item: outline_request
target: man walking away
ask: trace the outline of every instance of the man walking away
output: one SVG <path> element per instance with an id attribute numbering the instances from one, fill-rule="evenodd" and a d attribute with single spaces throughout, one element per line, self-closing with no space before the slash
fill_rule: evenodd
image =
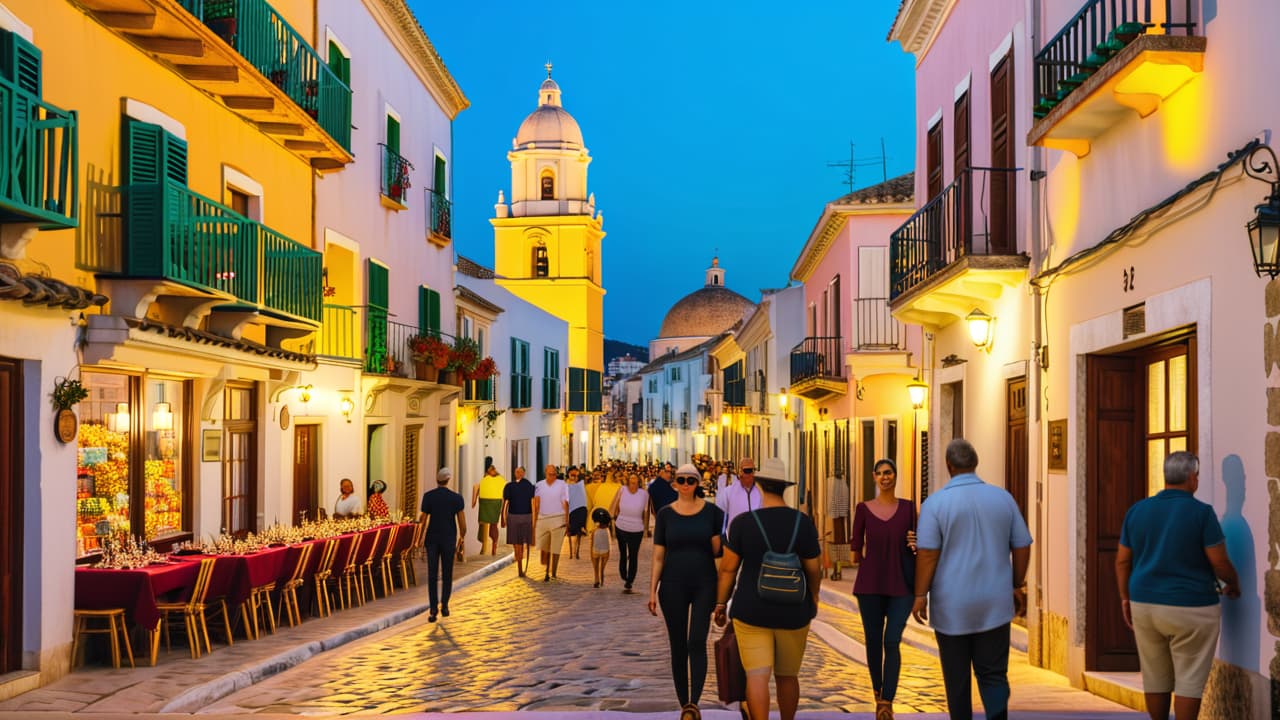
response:
<path id="1" fill-rule="evenodd" d="M 954 720 L 972 720 L 970 669 L 976 677 L 987 720 L 1006 720 L 1009 696 L 1008 665 L 1011 620 L 1025 611 L 1026 595 L 1025 577 L 1030 556 L 1031 537 L 1014 499 L 1006 490 L 987 484 L 975 474 L 979 456 L 968 441 L 957 437 L 947 445 L 945 459 L 951 479 L 942 489 L 930 495 L 922 506 L 917 531 L 918 552 L 913 615 L 919 623 L 930 619 L 936 635 L 950 718 Z"/>
<path id="2" fill-rule="evenodd" d="M 1135 634 L 1148 713 L 1153 720 L 1168 720 L 1172 700 L 1176 720 L 1197 720 L 1204 687 L 1212 666 L 1220 632 L 1219 592 L 1234 599 L 1240 595 L 1238 575 L 1227 555 L 1223 532 L 1212 507 L 1193 498 L 1198 486 L 1199 460 L 1187 451 L 1172 452 L 1163 462 L 1166 489 L 1137 503 L 1127 511 L 1122 527 L 1115 567 L 1124 620 Z M 1222 581 L 1221 591 L 1214 581 Z"/>
<path id="3" fill-rule="evenodd" d="M 423 494 L 419 522 L 426 524 L 424 539 L 428 567 L 429 623 L 437 620 L 437 609 L 447 618 L 450 613 L 449 609 L 455 553 L 465 540 L 466 525 L 465 518 L 465 502 L 461 495 L 451 490 L 447 486 L 452 476 L 450 468 L 441 468 L 437 474 L 437 488 Z M 437 578 L 441 587 L 437 590 Z"/>

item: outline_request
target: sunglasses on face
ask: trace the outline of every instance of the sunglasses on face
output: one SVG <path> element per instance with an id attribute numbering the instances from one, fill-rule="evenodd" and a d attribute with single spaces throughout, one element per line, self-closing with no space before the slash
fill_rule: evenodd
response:
<path id="1" fill-rule="evenodd" d="M 695 485 L 700 481 L 696 478 L 690 477 L 685 476 L 675 477 L 674 481 L 676 484 L 683 485 Z"/>
<path id="2" fill-rule="evenodd" d="M 754 468 L 743 468 L 739 471 L 743 474 L 754 474 L 755 470 Z"/>

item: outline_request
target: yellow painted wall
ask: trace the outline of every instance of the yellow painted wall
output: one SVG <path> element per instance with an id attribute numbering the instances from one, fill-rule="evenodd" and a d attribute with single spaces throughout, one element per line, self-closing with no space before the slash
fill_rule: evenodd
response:
<path id="1" fill-rule="evenodd" d="M 29 256 L 49 265 L 53 275 L 92 287 L 92 274 L 74 270 L 76 233 L 93 232 L 95 223 L 87 199 L 96 184 L 113 187 L 120 183 L 123 98 L 130 98 L 149 105 L 185 125 L 189 150 L 189 187 L 201 194 L 223 202 L 223 163 L 235 168 L 263 185 L 263 223 L 310 247 L 312 234 L 312 173 L 308 164 L 242 118 L 190 84 L 163 63 L 145 54 L 66 0 L 3 0 L 4 4 L 33 29 L 35 42 L 43 53 L 44 99 L 54 105 L 79 112 L 79 138 L 81 229 L 41 233 L 28 249 Z M 309 12 L 304 17 L 292 6 L 305 7 L 311 0 L 282 0 L 291 22 L 298 16 L 310 27 Z"/>

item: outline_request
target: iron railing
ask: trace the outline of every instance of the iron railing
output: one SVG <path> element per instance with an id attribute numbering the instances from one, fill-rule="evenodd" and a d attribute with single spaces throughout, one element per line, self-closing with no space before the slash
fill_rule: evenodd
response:
<path id="1" fill-rule="evenodd" d="M 1017 253 L 1014 178 L 1017 168 L 969 168 L 960 171 L 956 179 L 915 213 L 890 236 L 890 300 L 922 283 L 953 262 L 970 255 L 1013 255 Z"/>
<path id="2" fill-rule="evenodd" d="M 820 337 L 812 336 L 806 338 L 799 344 L 793 348 L 790 354 L 790 373 L 792 385 L 811 379 L 820 378 L 841 379 L 845 376 L 843 358 L 844 345 L 842 337 Z"/>
<path id="3" fill-rule="evenodd" d="M 431 191 L 431 203 L 430 232 L 438 236 L 451 239 L 451 202 L 441 191 Z"/>
<path id="4" fill-rule="evenodd" d="M 856 350 L 902 349 L 904 337 L 903 324 L 892 316 L 888 298 L 855 298 L 854 303 Z"/>
<path id="5" fill-rule="evenodd" d="M 363 357 L 360 344 L 360 314 L 357 308 L 349 306 L 325 303 L 322 308 L 322 321 L 317 340 L 317 356 L 352 361 L 360 361 Z"/>
<path id="6" fill-rule="evenodd" d="M 0 221 L 38 222 L 44 229 L 72 228 L 78 225 L 78 124 L 76 111 L 66 111 L 49 104 L 5 78 L 0 78 L 0 160 L 3 164 L 0 174 Z"/>
<path id="7" fill-rule="evenodd" d="M 381 194 L 402 205 L 406 204 L 410 182 L 409 173 L 414 167 L 409 161 L 386 145 L 379 143 L 382 150 Z"/>
<path id="8" fill-rule="evenodd" d="M 425 330 L 417 326 L 388 320 L 388 310 L 374 306 L 366 307 L 364 366 L 365 373 L 405 377 L 414 377 L 413 359 L 409 344 L 411 338 L 426 335 L 438 338 L 452 347 L 455 340 L 452 335 L 434 330 Z"/>
<path id="9" fill-rule="evenodd" d="M 126 237 L 124 271 L 130 277 L 158 277 L 210 291 L 227 293 L 244 302 L 317 322 L 322 319 L 322 254 L 187 188 L 184 184 L 167 179 L 160 183 L 131 185 L 122 189 L 125 197 L 124 229 Z"/>
<path id="10" fill-rule="evenodd" d="M 1147 33 L 1195 35 L 1197 26 L 1193 12 L 1194 0 L 1089 0 L 1036 55 L 1034 61 L 1034 111 L 1037 117 L 1044 116 L 1136 37 Z"/>
<path id="11" fill-rule="evenodd" d="M 224 40 L 269 80 L 276 85 L 320 125 L 323 130 L 346 150 L 350 151 L 352 91 L 322 59 L 312 46 L 265 0 L 181 0 L 181 4 Z"/>

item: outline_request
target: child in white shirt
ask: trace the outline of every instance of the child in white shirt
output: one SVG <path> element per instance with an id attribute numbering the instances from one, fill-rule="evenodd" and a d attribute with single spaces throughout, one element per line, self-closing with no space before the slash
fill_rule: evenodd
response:
<path id="1" fill-rule="evenodd" d="M 591 555 L 595 578 L 594 588 L 602 587 L 606 569 L 610 555 L 610 545 L 611 537 L 610 530 L 611 518 L 608 512 L 603 508 L 596 508 L 592 515 L 592 520 L 597 524 L 591 536 Z"/>

